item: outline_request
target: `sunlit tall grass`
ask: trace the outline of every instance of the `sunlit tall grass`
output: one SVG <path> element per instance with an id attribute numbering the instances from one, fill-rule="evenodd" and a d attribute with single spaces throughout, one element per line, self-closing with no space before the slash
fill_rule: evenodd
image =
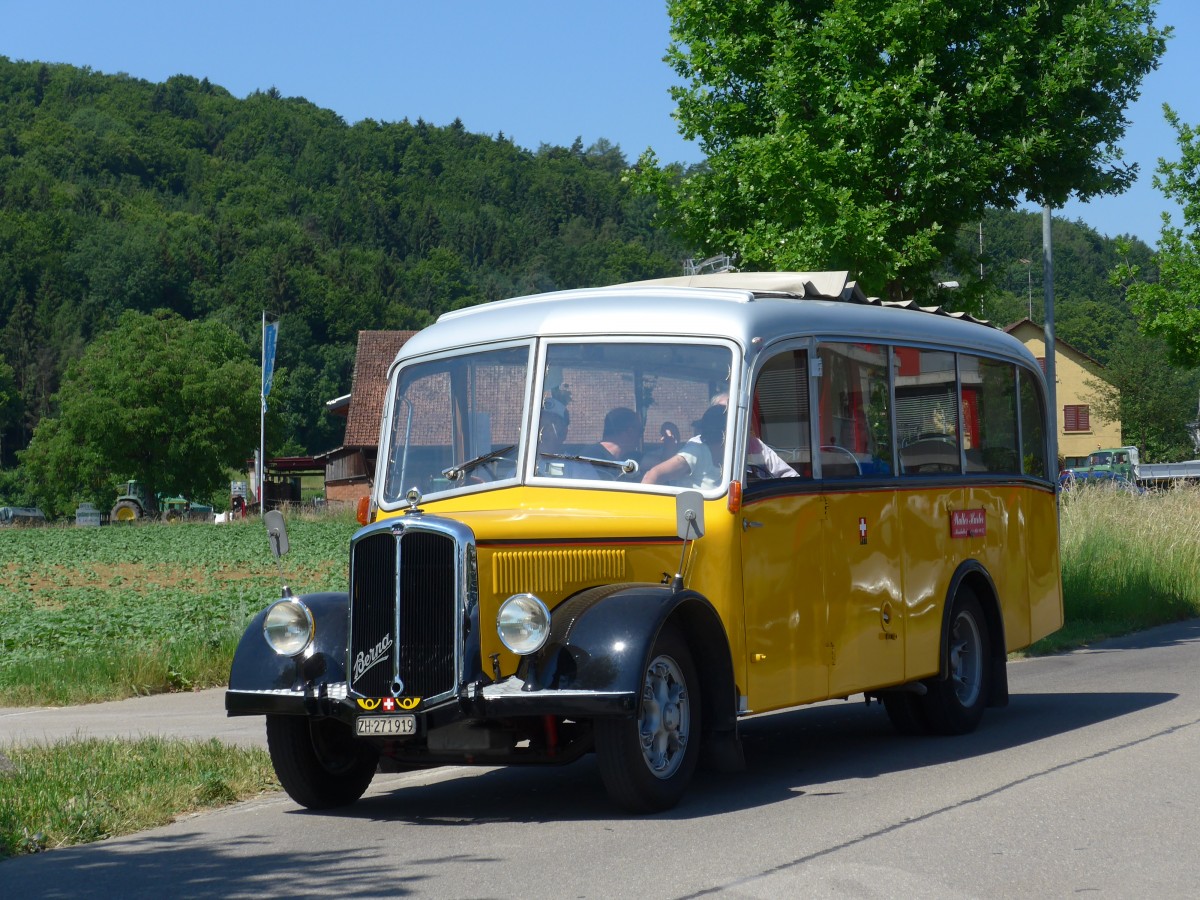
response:
<path id="1" fill-rule="evenodd" d="M 1061 507 L 1061 537 L 1065 627 L 1033 647 L 1033 652 L 1048 652 L 1173 621 L 1200 616 L 1200 488 L 1192 486 L 1142 494 L 1097 485 L 1065 492 Z"/>

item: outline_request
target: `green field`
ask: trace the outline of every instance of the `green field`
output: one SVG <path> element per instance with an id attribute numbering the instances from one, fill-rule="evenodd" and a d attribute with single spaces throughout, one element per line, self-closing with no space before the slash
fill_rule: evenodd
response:
<path id="1" fill-rule="evenodd" d="M 1140 495 L 1104 487 L 1088 487 L 1065 493 L 1061 508 L 1061 538 L 1065 623 L 1064 628 L 1030 648 L 1034 654 L 1080 647 L 1094 641 L 1200 615 L 1200 488 L 1192 487 Z"/>
<path id="2" fill-rule="evenodd" d="M 235 645 L 250 618 L 279 594 L 281 579 L 259 520 L 249 519 L 227 524 L 153 524 L 99 528 L 49 527 L 0 530 L 0 705 L 63 705 L 225 684 Z M 1050 652 L 1164 622 L 1200 615 L 1200 490 L 1137 495 L 1097 488 L 1066 494 L 1062 506 L 1063 579 L 1067 627 L 1032 648 L 1034 653 Z M 283 561 L 283 576 L 296 592 L 346 589 L 348 539 L 357 527 L 351 512 L 334 515 L 293 515 L 289 521 L 292 551 Z"/>
<path id="3" fill-rule="evenodd" d="M 65 705 L 225 684 L 235 646 L 251 616 L 280 595 L 281 578 L 260 521 L 248 519 L 218 526 L 204 523 L 148 524 L 94 528 L 54 527 L 0 529 L 0 705 Z M 358 526 L 350 512 L 335 515 L 290 517 L 291 553 L 282 560 L 283 578 L 299 592 L 346 589 L 349 537 Z"/>

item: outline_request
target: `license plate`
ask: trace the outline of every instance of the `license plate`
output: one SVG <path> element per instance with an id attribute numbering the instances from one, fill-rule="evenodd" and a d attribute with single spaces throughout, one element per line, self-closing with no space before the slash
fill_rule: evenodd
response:
<path id="1" fill-rule="evenodd" d="M 410 735 L 415 733 L 415 727 L 416 717 L 412 715 L 398 715 L 394 716 L 360 717 L 355 721 L 356 736 L 379 736 Z"/>

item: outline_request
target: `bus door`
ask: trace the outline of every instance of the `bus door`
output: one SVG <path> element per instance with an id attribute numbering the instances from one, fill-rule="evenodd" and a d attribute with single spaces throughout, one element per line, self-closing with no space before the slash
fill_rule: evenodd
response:
<path id="1" fill-rule="evenodd" d="M 858 343 L 822 343 L 818 346 L 813 388 L 820 445 L 816 458 L 825 509 L 821 563 L 827 614 L 827 644 L 831 697 L 844 696 L 868 688 L 900 683 L 905 679 L 905 615 L 902 580 L 903 544 L 896 500 L 889 384 L 890 350 L 887 346 Z"/>
<path id="2" fill-rule="evenodd" d="M 746 628 L 747 694 L 750 711 L 759 712 L 827 698 L 828 694 L 828 660 L 822 562 L 822 541 L 825 504 L 812 479 L 808 371 L 810 354 L 807 347 L 789 347 L 771 356 L 758 373 L 744 433 L 744 500 L 740 518 L 743 592 Z"/>
<path id="3" fill-rule="evenodd" d="M 822 565 L 827 606 L 831 696 L 844 696 L 869 688 L 899 683 L 905 680 L 905 610 L 902 592 L 903 547 L 895 494 L 891 489 L 838 491 L 830 489 L 823 495 L 828 511 L 823 530 Z"/>

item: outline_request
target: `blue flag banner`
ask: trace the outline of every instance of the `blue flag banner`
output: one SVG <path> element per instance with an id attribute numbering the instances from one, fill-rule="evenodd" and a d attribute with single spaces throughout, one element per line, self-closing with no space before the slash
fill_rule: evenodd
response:
<path id="1" fill-rule="evenodd" d="M 269 394 L 272 386 L 275 353 L 278 328 L 278 322 L 264 323 L 263 344 L 262 398 L 264 402 Z"/>

